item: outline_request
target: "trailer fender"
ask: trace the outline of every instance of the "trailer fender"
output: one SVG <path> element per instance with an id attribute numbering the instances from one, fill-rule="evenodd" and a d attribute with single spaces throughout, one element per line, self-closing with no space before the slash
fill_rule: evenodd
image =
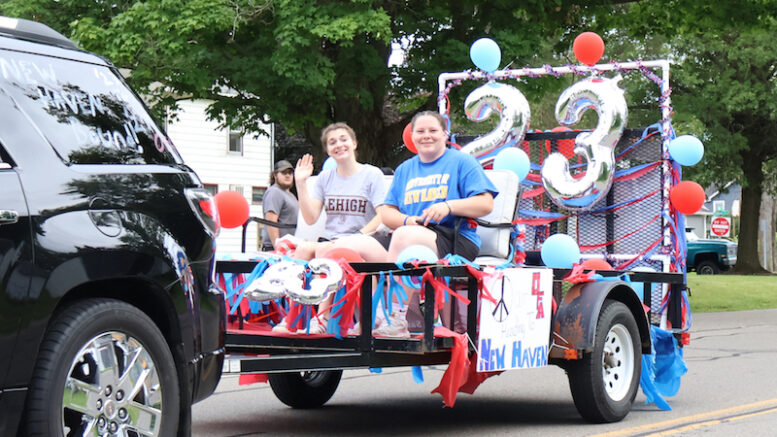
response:
<path id="1" fill-rule="evenodd" d="M 624 303 L 633 314 L 638 327 L 643 353 L 651 353 L 651 348 L 649 323 L 642 303 L 629 284 L 623 281 L 598 281 L 574 285 L 565 295 L 558 308 L 554 318 L 550 358 L 580 359 L 582 352 L 591 352 L 593 348 L 597 322 L 600 311 L 605 299 L 612 299 Z"/>

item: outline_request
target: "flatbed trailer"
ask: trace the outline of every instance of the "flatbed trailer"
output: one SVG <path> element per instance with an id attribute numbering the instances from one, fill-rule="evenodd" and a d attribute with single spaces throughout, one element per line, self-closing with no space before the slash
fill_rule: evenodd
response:
<path id="1" fill-rule="evenodd" d="M 310 334 L 282 335 L 247 330 L 241 314 L 232 315 L 226 335 L 226 372 L 246 374 L 259 373 L 269 374 L 269 380 L 279 398 L 290 406 L 309 408 L 311 398 L 323 404 L 334 394 L 342 370 L 353 369 L 435 365 L 449 364 L 455 339 L 448 337 L 434 337 L 435 289 L 427 283 L 424 290 L 424 333 L 407 339 L 373 338 L 370 323 L 363 324 L 361 335 L 336 338 L 331 334 Z M 548 363 L 567 369 L 570 365 L 590 359 L 599 341 L 595 335 L 600 311 L 606 299 L 621 302 L 629 308 L 638 330 L 639 352 L 650 353 L 649 312 L 644 312 L 641 304 L 624 292 L 628 284 L 621 281 L 604 281 L 582 284 L 582 290 L 575 299 L 565 300 L 562 294 L 564 278 L 572 272 L 568 269 L 553 269 L 553 299 L 560 304 L 551 317 L 552 334 L 548 341 L 549 352 Z M 465 266 L 423 265 L 400 270 L 393 264 L 369 263 L 350 263 L 355 271 L 370 276 L 391 270 L 398 275 L 422 275 L 428 268 L 434 276 L 464 279 L 467 284 L 467 296 L 478 296 L 477 281 Z M 642 282 L 647 294 L 644 300 L 651 301 L 652 284 L 667 284 L 672 290 L 668 318 L 676 326 L 680 326 L 681 290 L 685 287 L 682 274 L 676 273 L 601 271 L 602 276 L 613 278 L 628 274 L 631 280 Z M 616 421 L 628 413 L 633 399 L 614 411 L 601 396 L 607 393 L 576 394 L 575 405 L 606 405 L 605 411 L 581 412 L 585 418 L 594 421 Z M 466 335 L 469 339 L 468 354 L 474 354 L 478 341 L 478 299 L 474 298 L 467 305 Z M 256 267 L 257 261 L 219 261 L 216 268 L 218 273 L 248 274 Z M 372 281 L 366 280 L 362 283 L 359 320 L 372 320 Z M 634 385 L 638 383 L 641 361 L 636 354 L 632 363 Z M 571 340 L 573 331 L 581 331 L 576 344 L 565 344 L 558 339 Z M 451 323 L 457 315 L 452 305 L 449 318 Z M 289 384 L 289 377 L 293 382 L 293 390 L 284 390 Z M 573 373 L 569 378 L 580 378 Z M 581 382 L 570 381 L 571 386 Z"/>

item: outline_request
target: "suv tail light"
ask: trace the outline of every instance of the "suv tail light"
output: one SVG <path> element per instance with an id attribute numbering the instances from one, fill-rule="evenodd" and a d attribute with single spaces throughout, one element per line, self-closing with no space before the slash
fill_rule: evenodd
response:
<path id="1" fill-rule="evenodd" d="M 184 192 L 189 203 L 192 209 L 198 218 L 205 227 L 209 234 L 216 238 L 220 231 L 220 224 L 218 212 L 214 198 L 208 191 L 203 188 L 186 188 Z"/>

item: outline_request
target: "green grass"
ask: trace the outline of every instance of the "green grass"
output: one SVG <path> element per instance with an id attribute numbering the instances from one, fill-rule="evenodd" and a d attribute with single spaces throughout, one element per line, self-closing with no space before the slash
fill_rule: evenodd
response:
<path id="1" fill-rule="evenodd" d="M 691 295 L 689 299 L 692 312 L 717 312 L 777 308 L 777 275 L 699 275 L 690 272 L 687 277 Z"/>

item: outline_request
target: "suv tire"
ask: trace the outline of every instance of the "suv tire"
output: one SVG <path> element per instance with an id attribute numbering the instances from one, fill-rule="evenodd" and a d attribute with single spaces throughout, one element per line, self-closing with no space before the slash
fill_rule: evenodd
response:
<path id="1" fill-rule="evenodd" d="M 180 405 L 178 379 L 172 354 L 162 334 L 152 320 L 138 309 L 124 302 L 110 299 L 88 299 L 67 307 L 54 318 L 41 345 L 27 402 L 26 431 L 32 436 L 44 436 L 122 434 L 132 430 L 140 435 L 173 436 L 177 431 Z"/>

